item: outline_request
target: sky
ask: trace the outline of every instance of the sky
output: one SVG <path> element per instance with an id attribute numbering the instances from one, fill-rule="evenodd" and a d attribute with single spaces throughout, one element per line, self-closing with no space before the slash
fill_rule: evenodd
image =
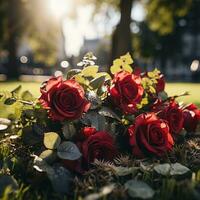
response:
<path id="1" fill-rule="evenodd" d="M 95 9 L 93 5 L 87 5 L 75 4 L 76 1 L 72 0 L 49 0 L 47 6 L 48 10 L 53 17 L 57 19 L 58 23 L 61 23 L 65 39 L 65 51 L 68 56 L 73 56 L 71 55 L 78 56 L 81 46 L 83 45 L 84 39 L 92 39 L 101 38 L 106 35 L 110 35 L 118 22 L 120 17 L 118 12 L 114 11 L 112 7 L 108 7 L 107 5 L 104 5 L 99 13 L 94 15 L 94 9 Z M 141 4 L 137 3 L 138 4 L 134 4 L 132 11 L 132 19 L 137 21 L 141 21 L 144 19 L 145 15 L 144 9 Z M 137 31 L 137 27 L 133 27 L 134 30 Z M 76 17 L 70 17 L 74 15 Z M 109 17 L 105 17 L 108 15 Z"/>

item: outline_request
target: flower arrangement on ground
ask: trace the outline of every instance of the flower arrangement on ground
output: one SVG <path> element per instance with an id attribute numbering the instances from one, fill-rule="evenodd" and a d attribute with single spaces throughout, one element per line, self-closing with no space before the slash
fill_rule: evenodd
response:
<path id="1" fill-rule="evenodd" d="M 188 95 L 186 93 L 175 96 L 168 96 L 165 90 L 165 79 L 163 74 L 157 69 L 147 72 L 142 72 L 139 68 L 133 67 L 133 61 L 129 53 L 113 61 L 113 65 L 109 68 L 111 73 L 103 72 L 99 72 L 99 68 L 95 63 L 96 57 L 91 53 L 87 53 L 78 65 L 78 69 L 70 69 L 65 77 L 52 77 L 41 85 L 40 89 L 41 95 L 37 100 L 27 91 L 18 96 L 20 86 L 8 94 L 2 94 L 1 98 L 6 105 L 16 104 L 20 107 L 19 118 L 15 119 L 10 118 L 12 123 L 5 124 L 5 119 L 1 119 L 1 126 L 2 130 L 9 128 L 12 132 L 17 133 L 15 139 L 19 140 L 26 148 L 29 152 L 30 159 L 29 164 L 39 174 L 46 174 L 51 182 L 54 190 L 60 193 L 70 193 L 71 190 L 70 183 L 75 181 L 74 176 L 82 176 L 94 167 L 94 164 L 103 161 L 117 173 L 126 175 L 133 174 L 136 168 L 132 169 L 131 166 L 123 168 L 123 163 L 120 164 L 121 168 L 113 165 L 120 158 L 126 157 L 127 155 L 136 160 L 153 159 L 157 164 L 150 170 L 154 170 L 159 174 L 165 175 L 170 174 L 179 175 L 191 171 L 187 168 L 179 163 L 165 164 L 159 164 L 160 161 L 169 159 L 170 155 L 174 150 L 176 144 L 181 144 L 188 137 L 197 135 L 199 129 L 200 115 L 200 110 L 192 103 L 188 105 L 178 103 L 176 100 L 179 96 Z M 126 182 L 125 187 L 131 197 L 150 198 L 154 196 L 154 190 L 146 188 L 143 182 L 138 182 L 134 179 Z M 140 193 L 138 197 L 133 191 L 132 183 L 136 187 L 145 187 L 149 193 L 145 197 Z M 110 191 L 114 188 L 112 184 Z"/>

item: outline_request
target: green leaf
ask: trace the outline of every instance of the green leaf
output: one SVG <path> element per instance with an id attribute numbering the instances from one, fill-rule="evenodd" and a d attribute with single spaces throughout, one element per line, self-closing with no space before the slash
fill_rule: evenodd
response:
<path id="1" fill-rule="evenodd" d="M 105 77 L 105 81 L 110 80 L 111 80 L 111 76 L 106 72 L 100 72 L 96 74 L 95 77 L 96 78 L 100 78 L 98 77 L 104 76 Z"/>
<path id="2" fill-rule="evenodd" d="M 60 144 L 61 140 L 60 136 L 56 133 L 54 132 L 48 132 L 44 134 L 44 146 L 48 149 L 56 149 Z"/>
<path id="3" fill-rule="evenodd" d="M 66 141 L 62 143 L 58 146 L 57 153 L 58 157 L 62 159 L 71 160 L 76 160 L 80 158 L 82 154 L 80 152 L 77 146 L 73 143 L 69 141 Z"/>
<path id="4" fill-rule="evenodd" d="M 96 78 L 91 81 L 90 84 L 90 85 L 93 89 L 94 90 L 101 87 L 104 83 L 105 81 L 105 76 L 101 76 L 101 77 Z"/>
<path id="5" fill-rule="evenodd" d="M 82 74 L 86 77 L 95 77 L 95 76 L 97 73 L 99 69 L 100 68 L 96 65 L 92 66 L 85 67 L 82 71 Z"/>
<path id="6" fill-rule="evenodd" d="M 80 73 L 82 71 L 79 69 L 72 69 L 68 71 L 67 74 L 67 79 L 69 79 L 76 75 Z"/>
<path id="7" fill-rule="evenodd" d="M 154 196 L 155 192 L 151 187 L 144 182 L 135 180 L 130 180 L 125 183 L 125 189 L 127 189 L 128 193 L 132 198 L 136 198 L 147 199 L 152 198 Z"/>
<path id="8" fill-rule="evenodd" d="M 44 151 L 38 156 L 47 162 L 49 164 L 53 163 L 56 159 L 57 157 L 56 153 L 52 150 L 48 150 L 50 149 Z"/>
<path id="9" fill-rule="evenodd" d="M 22 100 L 27 101 L 33 101 L 34 99 L 34 98 L 30 91 L 26 90 L 28 91 L 24 91 L 21 96 Z"/>
<path id="10" fill-rule="evenodd" d="M 20 84 L 19 86 L 15 88 L 15 89 L 10 92 L 13 94 L 15 94 L 13 93 L 18 94 L 19 93 L 22 87 Z"/>
<path id="11" fill-rule="evenodd" d="M 114 110 L 109 109 L 111 108 L 105 107 L 103 106 L 98 112 L 99 114 L 105 116 L 105 117 L 109 117 L 115 119 L 117 119 L 118 121 L 122 121 L 121 120 L 115 112 L 112 111 Z"/>
<path id="12" fill-rule="evenodd" d="M 82 74 L 78 74 L 76 75 L 75 76 L 75 81 L 76 81 L 81 84 L 84 85 L 89 85 L 89 81 L 88 80 L 84 78 Z"/>
<path id="13" fill-rule="evenodd" d="M 159 98 L 164 101 L 168 99 L 168 94 L 164 91 L 160 92 L 159 91 L 158 96 Z"/>
<path id="14" fill-rule="evenodd" d="M 16 101 L 16 99 L 12 97 L 8 98 L 4 101 L 4 104 L 9 105 L 11 105 L 15 103 Z"/>
<path id="15" fill-rule="evenodd" d="M 65 139 L 69 140 L 70 139 L 76 134 L 76 130 L 74 124 L 70 122 L 64 122 L 62 129 L 63 134 L 65 138 Z"/>

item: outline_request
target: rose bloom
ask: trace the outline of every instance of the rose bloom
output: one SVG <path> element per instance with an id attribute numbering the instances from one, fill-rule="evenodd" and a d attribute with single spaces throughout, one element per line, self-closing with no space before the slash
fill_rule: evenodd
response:
<path id="1" fill-rule="evenodd" d="M 53 77 L 48 80 L 45 85 L 41 88 L 41 92 L 42 94 L 39 100 L 43 107 L 49 110 L 49 116 L 52 120 L 59 121 L 68 120 L 72 120 L 80 118 L 83 113 L 83 112 L 87 112 L 87 111 L 90 107 L 90 103 L 86 100 L 84 90 L 81 85 L 74 80 L 63 80 L 62 77 Z"/>
<path id="2" fill-rule="evenodd" d="M 196 105 L 192 104 L 188 105 L 188 106 L 184 108 L 183 112 L 184 118 L 184 125 L 183 125 L 186 131 L 189 132 L 195 132 L 198 124 L 200 121 L 200 111 Z"/>
<path id="3" fill-rule="evenodd" d="M 173 100 L 163 106 L 160 111 L 158 115 L 159 117 L 168 121 L 169 126 L 171 134 L 179 134 L 181 131 L 183 127 L 183 120 L 184 122 L 183 112 L 182 110 L 177 103 Z"/>
<path id="4" fill-rule="evenodd" d="M 112 84 L 109 90 L 112 100 L 115 104 L 117 106 L 119 106 L 124 114 L 132 114 L 136 111 L 136 107 L 137 103 L 140 103 L 144 90 L 141 84 L 141 77 L 130 73 L 128 72 L 123 71 L 118 73 L 117 72 L 114 76 L 114 79 L 112 80 Z"/>
<path id="5" fill-rule="evenodd" d="M 95 159 L 102 160 L 111 161 L 116 157 L 117 153 L 117 149 L 115 145 L 114 140 L 112 136 L 106 132 L 100 131 L 96 131 L 96 134 L 91 128 L 91 134 L 88 134 L 89 130 L 88 132 L 89 129 L 87 129 L 87 134 L 84 135 L 89 135 L 87 139 L 85 139 L 82 143 L 77 146 L 79 146 L 83 156 L 83 160 L 85 165 L 88 166 L 88 164 L 93 162 Z"/>
<path id="6" fill-rule="evenodd" d="M 157 80 L 156 87 L 156 93 L 158 94 L 160 92 L 164 91 L 165 87 L 165 82 L 164 75 L 162 74 L 160 74 L 160 78 Z"/>
<path id="7" fill-rule="evenodd" d="M 130 126 L 128 130 L 129 136 L 129 142 L 132 148 L 132 152 L 134 156 L 141 158 L 145 157 L 146 156 L 156 156 L 161 157 L 165 155 L 168 151 L 172 150 L 174 143 L 173 139 L 169 131 L 169 128 L 167 122 L 163 120 L 158 118 L 155 114 L 156 113 L 146 113 L 138 116 L 135 120 L 134 124 Z"/>

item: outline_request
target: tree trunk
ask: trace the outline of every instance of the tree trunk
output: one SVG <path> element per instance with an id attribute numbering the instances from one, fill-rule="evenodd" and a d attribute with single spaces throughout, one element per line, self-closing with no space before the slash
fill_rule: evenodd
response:
<path id="1" fill-rule="evenodd" d="M 127 53 L 128 52 L 132 53 L 132 41 L 130 25 L 131 21 L 131 13 L 133 0 L 121 0 L 120 3 L 120 10 L 121 16 L 120 21 L 115 30 L 112 37 L 112 43 L 111 56 L 112 60 L 117 58 L 118 57 Z"/>
<path id="2" fill-rule="evenodd" d="M 8 79 L 18 79 L 19 75 L 19 65 L 17 61 L 17 33 L 17 23 L 19 23 L 17 19 L 18 17 L 17 18 L 18 10 L 17 12 L 18 6 L 18 2 L 15 0 L 9 0 L 9 8 L 8 13 L 9 11 L 8 18 L 8 47 L 7 47 L 9 55 L 8 56 L 7 76 Z"/>

